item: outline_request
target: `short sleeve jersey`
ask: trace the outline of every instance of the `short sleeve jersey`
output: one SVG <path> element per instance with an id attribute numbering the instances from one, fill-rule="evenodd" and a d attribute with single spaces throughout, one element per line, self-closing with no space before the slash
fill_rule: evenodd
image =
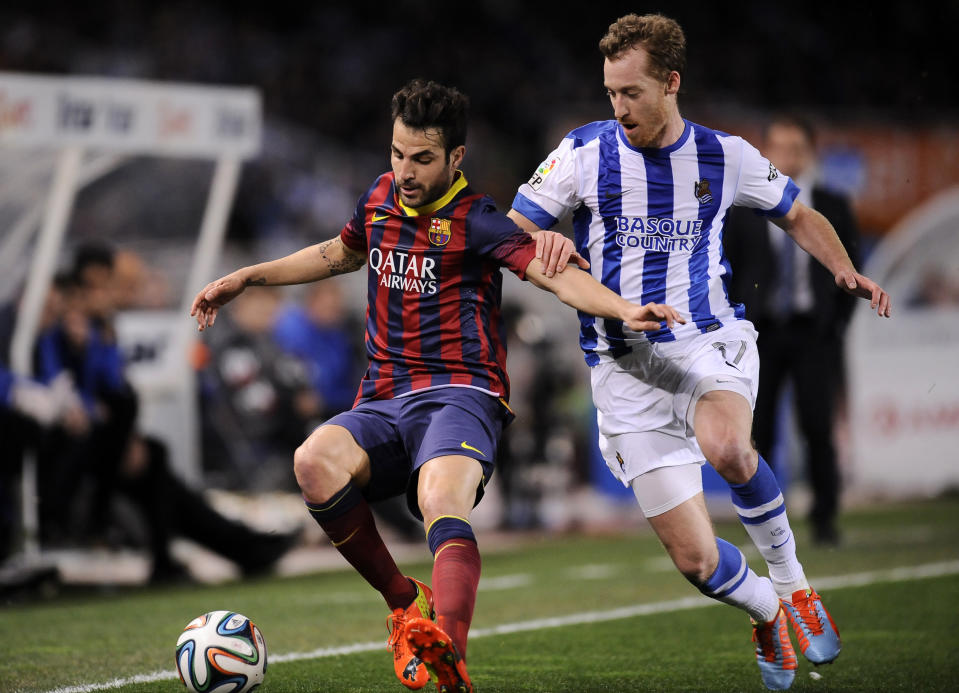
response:
<path id="1" fill-rule="evenodd" d="M 509 384 L 506 368 L 505 326 L 501 315 L 502 267 L 525 279 L 525 269 L 535 256 L 535 241 L 498 210 L 490 197 L 473 192 L 459 171 L 450 190 L 440 199 L 425 207 L 408 208 L 399 200 L 392 172 L 381 175 L 359 200 L 354 215 L 339 235 L 347 247 L 365 254 L 368 265 L 368 299 L 366 341 L 369 367 L 359 387 L 356 402 L 397 397 L 419 390 L 451 386 L 473 387 L 508 400 Z"/>
<path id="2" fill-rule="evenodd" d="M 580 343 L 589 365 L 630 352 L 632 345 L 642 340 L 669 341 L 713 330 L 728 322 L 744 318 L 743 306 L 729 300 L 727 287 L 732 271 L 723 251 L 722 238 L 726 213 L 731 205 L 747 206 L 773 218 L 787 214 L 800 189 L 745 140 L 686 121 L 682 136 L 673 145 L 661 149 L 632 147 L 616 120 L 593 122 L 570 132 L 518 191 L 512 207 L 542 228 L 549 228 L 566 215 L 572 213 L 576 250 L 591 263 L 591 272 L 596 279 L 632 303 L 666 302 L 690 318 L 686 324 L 647 333 L 632 332 L 619 321 L 580 314 Z"/>

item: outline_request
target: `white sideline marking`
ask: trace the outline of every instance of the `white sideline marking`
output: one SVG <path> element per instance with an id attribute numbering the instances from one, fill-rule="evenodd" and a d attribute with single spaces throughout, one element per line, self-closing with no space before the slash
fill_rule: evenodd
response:
<path id="1" fill-rule="evenodd" d="M 698 595 L 691 597 L 655 603 L 640 604 L 603 611 L 588 612 L 502 625 L 489 628 L 471 629 L 469 638 L 475 638 L 583 624 L 618 620 L 638 616 L 718 605 L 717 601 Z M 820 578 L 814 580 L 816 589 L 839 589 L 881 583 L 913 580 L 959 574 L 959 560 Z M 92 693 L 96 691 L 114 689 L 138 683 L 148 683 L 179 678 L 175 671 L 161 671 L 153 673 L 115 679 L 106 682 L 56 688 L 45 693 Z M 375 651 L 385 648 L 382 640 L 314 650 L 309 652 L 268 655 L 271 664 Z"/>

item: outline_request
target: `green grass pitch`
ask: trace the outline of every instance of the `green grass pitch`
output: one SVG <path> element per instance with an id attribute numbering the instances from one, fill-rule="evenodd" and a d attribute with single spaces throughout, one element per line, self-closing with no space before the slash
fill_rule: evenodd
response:
<path id="1" fill-rule="evenodd" d="M 646 529 L 613 535 L 534 538 L 508 550 L 485 546 L 483 575 L 469 647 L 470 672 L 479 693 L 533 691 L 764 691 L 753 656 L 748 617 L 731 607 L 709 603 L 672 569 L 654 536 Z M 51 602 L 0 606 L 0 691 L 83 693 L 104 690 L 152 693 L 176 693 L 185 689 L 174 674 L 173 645 L 183 626 L 195 616 L 213 609 L 232 609 L 246 614 L 260 626 L 269 645 L 270 663 L 262 693 L 297 693 L 405 691 L 393 676 L 382 600 L 350 570 L 291 578 L 272 578 L 210 586 L 185 586 L 66 596 Z M 813 584 L 823 595 L 843 635 L 843 652 L 834 664 L 815 669 L 802 659 L 792 691 L 959 691 L 959 498 L 950 497 L 927 502 L 882 505 L 844 515 L 844 544 L 839 550 L 817 549 L 808 544 L 805 524 L 794 520 L 802 561 Z M 717 534 L 741 546 L 759 573 L 765 569 L 738 523 L 717 523 Z M 429 564 L 400 565 L 405 572 L 429 580 Z M 352 647 L 352 652 L 336 654 L 336 648 Z"/>

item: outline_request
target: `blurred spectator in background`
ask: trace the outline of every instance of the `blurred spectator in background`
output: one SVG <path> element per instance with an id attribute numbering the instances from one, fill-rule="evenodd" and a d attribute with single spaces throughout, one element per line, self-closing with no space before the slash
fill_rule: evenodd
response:
<path id="1" fill-rule="evenodd" d="M 18 513 L 20 509 L 18 485 L 25 450 L 38 450 L 46 435 L 83 435 L 88 431 L 89 421 L 69 375 L 63 374 L 48 385 L 33 378 L 15 375 L 10 368 L 10 351 L 17 315 L 16 300 L 0 307 L 0 545 L 0 562 L 6 559 L 16 547 L 19 524 Z M 65 275 L 58 275 L 49 290 L 39 324 L 41 330 L 49 328 L 58 320 L 63 304 L 63 288 L 69 281 Z"/>
<path id="2" fill-rule="evenodd" d="M 0 564 L 12 553 L 17 542 L 19 499 L 17 488 L 24 453 L 28 449 L 38 449 L 44 436 L 54 433 L 71 436 L 80 436 L 86 433 L 89 424 L 85 411 L 68 378 L 60 377 L 49 386 L 27 377 L 17 376 L 0 362 L 0 475 Z"/>
<path id="3" fill-rule="evenodd" d="M 40 335 L 37 343 L 35 372 L 40 382 L 49 383 L 65 377 L 73 382 L 91 424 L 89 432 L 80 438 L 56 432 L 45 438 L 39 471 L 41 525 L 43 541 L 58 543 L 77 530 L 101 536 L 107 528 L 109 503 L 115 491 L 120 461 L 136 419 L 136 396 L 123 374 L 121 357 L 113 332 L 109 253 L 105 248 L 84 246 L 77 253 L 72 282 L 64 282 L 59 289 L 63 292 L 62 310 L 58 320 Z M 79 523 L 72 515 L 83 489 L 91 494 Z"/>
<path id="4" fill-rule="evenodd" d="M 236 301 L 235 309 L 223 315 L 223 328 L 213 333 L 208 341 L 209 363 L 202 373 L 204 401 L 200 410 L 204 418 L 204 466 L 217 486 L 250 490 L 292 490 L 296 488 L 290 461 L 303 438 L 321 421 L 322 401 L 312 387 L 304 362 L 280 348 L 272 334 L 282 296 L 277 288 L 268 288 L 261 291 L 246 293 Z"/>
<path id="5" fill-rule="evenodd" d="M 814 500 L 809 514 L 817 543 L 835 544 L 839 538 L 836 522 L 839 504 L 840 482 L 833 432 L 837 397 L 844 383 L 843 338 L 856 298 L 838 288 L 829 270 L 816 262 L 774 224 L 744 208 L 734 207 L 729 213 L 724 240 L 727 256 L 733 268 L 730 298 L 746 305 L 746 317 L 756 325 L 761 369 L 753 430 L 758 451 L 768 460 L 773 460 L 780 399 L 787 381 L 791 384 L 800 430 L 806 443 L 806 469 Z M 781 115 L 772 119 L 764 128 L 761 149 L 772 164 L 795 181 L 801 190 L 797 199 L 823 214 L 832 224 L 854 264 L 858 265 L 859 234 L 849 200 L 817 184 L 815 160 L 815 133 L 810 123 L 795 115 Z"/>
<path id="6" fill-rule="evenodd" d="M 146 515 L 148 527 L 147 544 L 153 559 L 151 582 L 178 580 L 188 577 L 187 571 L 170 555 L 170 541 L 177 536 L 185 537 L 234 562 L 246 576 L 267 572 L 299 540 L 300 530 L 283 533 L 257 531 L 240 522 L 229 519 L 215 510 L 201 493 L 190 488 L 172 472 L 168 459 L 168 448 L 161 440 L 134 433 L 125 450 L 121 468 L 120 491 Z"/>
<path id="7" fill-rule="evenodd" d="M 361 323 L 349 315 L 344 304 L 342 283 L 335 280 L 311 284 L 302 303 L 290 303 L 280 311 L 273 327 L 273 336 L 280 348 L 299 359 L 307 366 L 309 379 L 314 392 L 319 396 L 320 419 L 324 420 L 351 408 L 356 395 L 356 385 L 365 370 L 364 348 L 361 341 L 363 332 Z"/>
<path id="8" fill-rule="evenodd" d="M 173 304 L 172 291 L 169 280 L 164 273 L 148 265 L 140 254 L 130 249 L 117 249 L 113 258 L 112 289 L 117 310 L 126 310 L 168 308 Z"/>
<path id="9" fill-rule="evenodd" d="M 176 535 L 183 535 L 238 563 L 245 572 L 258 572 L 269 568 L 295 541 L 296 535 L 261 533 L 219 515 L 203 498 L 175 477 L 168 464 L 166 447 L 161 441 L 141 436 L 136 431 L 138 397 L 126 379 L 113 325 L 117 298 L 113 283 L 113 249 L 106 245 L 86 244 L 77 249 L 71 280 L 58 281 L 60 316 L 38 339 L 35 368 L 38 380 L 54 390 L 75 387 L 75 401 L 81 404 L 90 427 L 71 425 L 50 429 L 38 443 L 41 538 L 45 544 L 116 540 L 115 533 L 130 541 L 129 528 L 117 525 L 112 513 L 116 496 L 127 498 L 140 511 L 148 535 L 145 542 L 153 560 L 151 580 L 160 581 L 187 576 L 169 553 L 169 540 Z"/>

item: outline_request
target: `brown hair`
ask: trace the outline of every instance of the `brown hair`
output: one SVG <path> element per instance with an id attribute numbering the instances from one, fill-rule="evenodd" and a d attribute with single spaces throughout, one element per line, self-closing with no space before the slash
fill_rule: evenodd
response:
<path id="1" fill-rule="evenodd" d="M 452 150 L 465 143 L 466 137 L 469 106 L 469 99 L 455 88 L 442 85 L 436 82 L 422 79 L 413 79 L 393 95 L 391 106 L 392 120 L 400 118 L 404 125 L 417 130 L 436 129 L 442 134 L 447 161 Z"/>
<path id="2" fill-rule="evenodd" d="M 607 33 L 599 42 L 599 50 L 608 60 L 617 60 L 628 50 L 638 47 L 645 48 L 650 60 L 650 73 L 661 82 L 667 81 L 669 73 L 675 71 L 682 75 L 686 65 L 686 43 L 684 33 L 681 27 L 675 20 L 660 14 L 650 14 L 644 15 L 628 14 L 618 19 L 610 25 Z"/>

